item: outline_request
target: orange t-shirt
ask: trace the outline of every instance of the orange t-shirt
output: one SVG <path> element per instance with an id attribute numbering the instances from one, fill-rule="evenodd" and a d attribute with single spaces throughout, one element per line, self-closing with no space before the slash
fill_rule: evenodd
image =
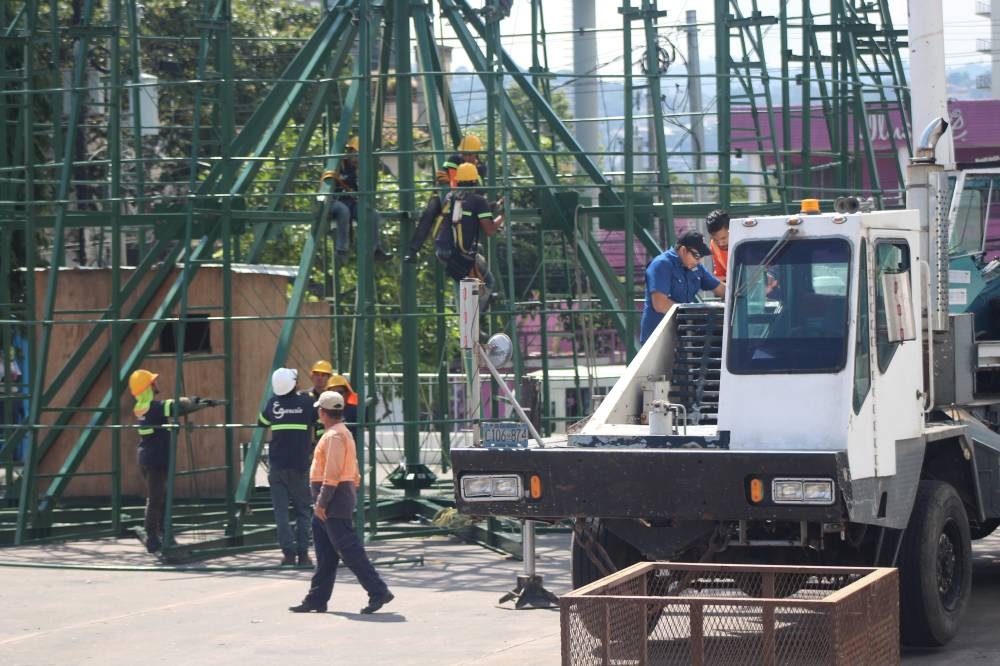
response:
<path id="1" fill-rule="evenodd" d="M 357 487 L 360 483 L 360 476 L 355 444 L 351 433 L 341 421 L 327 429 L 317 444 L 314 453 L 310 473 L 310 482 L 331 486 L 335 486 L 343 482 L 352 482 Z"/>
<path id="2" fill-rule="evenodd" d="M 724 250 L 720 249 L 713 239 L 710 246 L 713 262 L 713 274 L 721 280 L 725 280 L 727 275 L 728 249 Z"/>

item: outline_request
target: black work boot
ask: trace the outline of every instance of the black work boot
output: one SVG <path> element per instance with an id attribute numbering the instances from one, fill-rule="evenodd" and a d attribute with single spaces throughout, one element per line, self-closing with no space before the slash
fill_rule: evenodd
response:
<path id="1" fill-rule="evenodd" d="M 280 563 L 281 566 L 294 566 L 296 563 L 295 555 L 293 551 L 283 551 L 283 558 Z"/>
<path id="2" fill-rule="evenodd" d="M 314 564 L 310 558 L 307 552 L 297 553 L 297 565 L 302 566 L 307 566 L 312 567 Z"/>
<path id="3" fill-rule="evenodd" d="M 310 612 L 323 613 L 327 612 L 327 604 L 314 604 L 304 599 L 299 605 L 295 606 L 289 607 L 289 611 L 295 613 L 306 613 Z"/>
<path id="4" fill-rule="evenodd" d="M 382 597 L 370 597 L 368 605 L 360 610 L 360 614 L 371 614 L 377 611 L 394 599 L 394 595 L 388 591 Z"/>

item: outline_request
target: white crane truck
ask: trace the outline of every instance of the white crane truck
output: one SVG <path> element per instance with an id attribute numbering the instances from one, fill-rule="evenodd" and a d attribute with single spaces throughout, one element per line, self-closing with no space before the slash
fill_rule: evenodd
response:
<path id="1" fill-rule="evenodd" d="M 982 253 L 990 202 L 1000 198 L 1000 169 L 947 173 L 934 160 L 934 146 L 948 125 L 939 118 L 925 130 L 908 170 L 907 210 L 867 211 L 853 200 L 838 201 L 837 211 L 741 219 L 732 221 L 725 303 L 674 306 L 591 417 L 562 444 L 515 449 L 460 448 L 452 451 L 457 507 L 465 514 L 549 521 L 575 519 L 571 574 L 575 588 L 612 572 L 642 559 L 736 563 L 889 566 L 901 568 L 901 637 L 908 644 L 943 645 L 956 635 L 971 591 L 971 540 L 988 536 L 1000 521 L 1000 280 L 992 281 L 996 262 L 983 266 Z"/>

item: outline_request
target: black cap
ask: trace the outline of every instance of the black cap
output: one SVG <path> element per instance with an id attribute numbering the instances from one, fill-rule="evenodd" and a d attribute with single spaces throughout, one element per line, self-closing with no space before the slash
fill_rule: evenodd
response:
<path id="1" fill-rule="evenodd" d="M 696 231 L 688 231 L 680 236 L 677 243 L 678 247 L 683 246 L 696 252 L 703 257 L 710 255 L 710 250 L 706 243 L 702 234 Z"/>

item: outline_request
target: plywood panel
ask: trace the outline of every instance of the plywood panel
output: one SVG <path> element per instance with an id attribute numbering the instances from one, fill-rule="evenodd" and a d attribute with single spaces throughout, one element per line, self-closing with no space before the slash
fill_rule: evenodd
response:
<path id="1" fill-rule="evenodd" d="M 208 408 L 186 418 L 177 440 L 177 469 L 186 470 L 225 465 L 224 426 L 234 429 L 234 460 L 239 460 L 239 442 L 249 441 L 261 401 L 267 388 L 274 352 L 287 309 L 287 277 L 264 274 L 234 273 L 232 341 L 233 395 L 225 397 L 224 331 L 221 319 L 222 289 L 221 268 L 201 268 L 187 290 L 188 312 L 208 314 L 212 350 L 209 354 L 186 353 L 180 394 L 228 399 L 233 415 L 227 420 L 224 407 Z M 97 323 L 95 314 L 60 314 L 53 328 L 46 377 L 50 382 L 90 331 L 96 327 L 102 331 L 100 339 L 49 402 L 40 422 L 45 426 L 53 423 L 59 410 L 67 406 L 74 388 L 85 383 L 85 374 L 111 341 L 110 324 Z M 60 273 L 56 311 L 105 309 L 111 300 L 111 270 L 70 270 Z M 300 319 L 287 364 L 301 369 L 302 388 L 308 388 L 308 366 L 327 354 L 330 336 L 329 319 Z M 119 419 L 109 419 L 119 429 L 123 493 L 142 495 L 143 485 L 137 466 L 137 436 L 132 408 L 134 402 L 124 386 Z M 78 428 L 64 430 L 39 467 L 42 474 L 52 474 L 60 468 L 80 436 L 92 412 L 80 409 L 71 421 Z M 222 497 L 225 493 L 225 475 L 222 471 L 179 477 L 174 490 L 178 497 Z M 158 338 L 140 365 L 159 374 L 160 398 L 174 397 L 177 381 L 176 355 L 162 353 Z M 104 428 L 78 469 L 82 472 L 107 472 L 111 470 L 112 428 Z M 170 286 L 166 284 L 160 287 L 137 325 L 118 324 L 128 329 L 120 351 L 123 360 L 134 351 L 140 337 Z M 110 494 L 110 476 L 83 476 L 74 478 L 67 490 L 66 496 L 102 496 Z M 107 370 L 93 382 L 84 404 L 95 408 L 111 386 Z M 49 273 L 39 270 L 35 284 L 37 303 L 45 292 Z M 306 303 L 300 314 L 321 315 L 327 311 L 324 303 Z M 123 270 L 124 280 L 132 271 Z"/>

